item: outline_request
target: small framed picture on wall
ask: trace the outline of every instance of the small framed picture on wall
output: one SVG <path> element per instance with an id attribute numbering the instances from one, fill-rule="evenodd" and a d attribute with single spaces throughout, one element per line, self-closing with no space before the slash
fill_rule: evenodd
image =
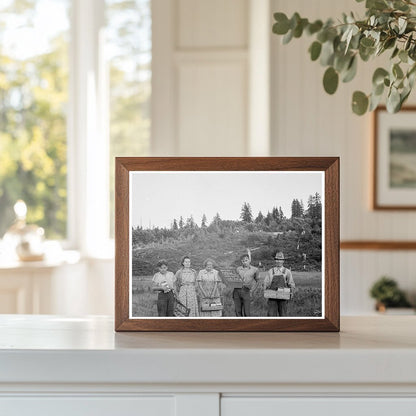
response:
<path id="1" fill-rule="evenodd" d="M 398 113 L 392 114 L 388 113 L 385 107 L 380 107 L 374 111 L 374 136 L 373 159 L 374 172 L 373 177 L 373 208 L 377 210 L 416 210 L 416 107 L 405 107 Z"/>

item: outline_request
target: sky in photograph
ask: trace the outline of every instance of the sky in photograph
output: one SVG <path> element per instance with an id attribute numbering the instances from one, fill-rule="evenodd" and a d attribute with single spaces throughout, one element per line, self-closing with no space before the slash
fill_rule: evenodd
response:
<path id="1" fill-rule="evenodd" d="M 274 207 L 281 207 L 285 216 L 291 218 L 291 206 L 293 199 L 302 200 L 306 210 L 308 197 L 316 193 L 323 195 L 323 188 L 324 172 L 276 172 L 132 172 L 130 177 L 131 181 L 130 197 L 131 209 L 131 225 L 135 227 L 140 226 L 144 228 L 161 227 L 170 227 L 174 218 L 178 221 L 180 216 L 185 220 L 192 215 L 195 222 L 200 225 L 203 214 L 205 214 L 209 225 L 217 212 L 223 220 L 239 220 L 244 201 L 250 204 L 254 219 L 260 210 L 264 215 Z"/>

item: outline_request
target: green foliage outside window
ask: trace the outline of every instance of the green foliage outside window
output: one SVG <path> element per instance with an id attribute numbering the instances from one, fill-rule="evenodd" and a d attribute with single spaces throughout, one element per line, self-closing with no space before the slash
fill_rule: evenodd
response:
<path id="1" fill-rule="evenodd" d="M 35 2 L 22 2 L 17 0 L 0 7 L 0 238 L 14 220 L 13 206 L 17 199 L 23 199 L 28 207 L 27 221 L 45 227 L 47 238 L 64 238 L 66 234 L 67 202 L 66 179 L 67 172 L 66 121 L 65 113 L 68 97 L 68 42 L 66 30 L 56 34 L 51 40 L 48 48 L 41 53 L 32 55 L 30 49 L 14 53 L 6 48 L 6 39 L 10 37 L 9 30 L 14 30 L 12 22 L 19 21 L 21 26 L 30 27 L 34 25 Z"/>

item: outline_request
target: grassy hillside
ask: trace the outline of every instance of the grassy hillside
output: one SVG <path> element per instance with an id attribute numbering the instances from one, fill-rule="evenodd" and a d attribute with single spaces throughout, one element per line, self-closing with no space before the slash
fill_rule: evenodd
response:
<path id="1" fill-rule="evenodd" d="M 155 272 L 157 261 L 163 258 L 168 260 L 170 270 L 174 272 L 180 268 L 180 260 L 183 255 L 191 256 L 192 265 L 193 269 L 202 269 L 205 258 L 210 257 L 215 260 L 219 268 L 236 266 L 240 264 L 239 258 L 249 247 L 252 252 L 252 264 L 256 266 L 260 263 L 266 270 L 274 265 L 273 257 L 277 250 L 283 251 L 288 258 L 284 265 L 294 270 L 320 271 L 320 238 L 299 239 L 298 235 L 293 232 L 286 232 L 279 235 L 275 233 L 242 231 L 231 233 L 213 233 L 200 231 L 181 240 L 171 240 L 160 243 L 151 243 L 139 248 L 134 248 L 132 257 L 133 275 L 150 275 Z M 307 254 L 306 262 L 302 256 L 303 252 Z"/>

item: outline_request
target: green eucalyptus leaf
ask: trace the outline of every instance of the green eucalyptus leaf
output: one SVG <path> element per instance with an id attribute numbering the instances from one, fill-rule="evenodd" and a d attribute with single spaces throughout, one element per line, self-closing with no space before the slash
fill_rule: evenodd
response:
<path id="1" fill-rule="evenodd" d="M 396 88 L 392 87 L 390 93 L 387 98 L 386 105 L 388 112 L 392 113 L 396 113 L 400 108 L 400 103 L 401 99 L 399 91 Z"/>
<path id="2" fill-rule="evenodd" d="M 310 35 L 311 35 L 318 32 L 322 29 L 323 25 L 323 22 L 320 20 L 316 20 L 316 21 L 310 24 L 309 25 L 306 29 L 306 32 Z"/>
<path id="3" fill-rule="evenodd" d="M 378 86 L 376 85 L 384 84 L 384 80 L 389 74 L 389 72 L 383 68 L 378 68 L 374 71 L 372 79 L 373 86 Z"/>
<path id="4" fill-rule="evenodd" d="M 350 82 L 355 76 L 357 72 L 357 60 L 355 54 L 350 60 L 348 67 L 346 71 L 343 76 L 342 81 L 345 83 Z"/>
<path id="5" fill-rule="evenodd" d="M 389 7 L 388 6 L 385 0 L 366 0 L 366 4 L 365 7 L 369 9 L 382 10 L 383 10 Z"/>
<path id="6" fill-rule="evenodd" d="M 401 50 L 398 55 L 399 59 L 404 63 L 407 63 L 408 61 L 408 52 L 405 50 Z"/>
<path id="7" fill-rule="evenodd" d="M 395 78 L 399 79 L 403 78 L 404 74 L 399 64 L 394 64 L 392 68 L 392 73 L 395 77 Z"/>
<path id="8" fill-rule="evenodd" d="M 371 94 L 370 97 L 369 105 L 369 109 L 368 109 L 370 112 L 376 109 L 381 101 L 382 95 L 377 95 Z"/>
<path id="9" fill-rule="evenodd" d="M 314 61 L 318 59 L 322 49 L 322 45 L 320 42 L 316 41 L 314 41 L 309 48 L 310 56 L 311 56 L 311 60 Z"/>
<path id="10" fill-rule="evenodd" d="M 374 47 L 375 43 L 375 40 L 373 38 L 369 37 L 363 37 L 360 42 L 360 46 L 367 48 L 371 48 Z"/>
<path id="11" fill-rule="evenodd" d="M 404 49 L 407 50 L 408 50 L 410 46 L 413 39 L 413 33 L 411 33 L 408 37 L 405 44 Z"/>
<path id="12" fill-rule="evenodd" d="M 394 37 L 390 37 L 392 38 L 387 38 L 383 44 L 384 49 L 388 49 L 394 47 L 396 43 L 396 38 Z"/>
<path id="13" fill-rule="evenodd" d="M 276 22 L 273 26 L 273 33 L 275 33 L 279 35 L 283 35 L 287 33 L 290 29 L 289 20 L 285 14 L 283 13 L 275 13 L 274 16 L 274 20 L 275 18 Z"/>
<path id="14" fill-rule="evenodd" d="M 323 81 L 323 85 L 326 92 L 331 95 L 335 93 L 337 89 L 338 85 L 339 76 L 338 74 L 333 67 L 328 67 L 324 74 Z"/>
<path id="15" fill-rule="evenodd" d="M 370 59 L 370 57 L 374 56 L 375 52 L 375 48 L 371 48 L 365 47 L 364 46 L 360 44 L 359 49 L 359 54 L 362 60 L 366 62 Z"/>
<path id="16" fill-rule="evenodd" d="M 326 41 L 322 46 L 320 57 L 320 62 L 322 66 L 325 66 L 332 65 L 334 60 L 334 51 L 333 42 L 331 41 Z"/>
<path id="17" fill-rule="evenodd" d="M 407 19 L 402 16 L 401 15 L 398 19 L 398 25 L 399 33 L 400 35 L 404 33 L 406 29 L 407 25 Z"/>
<path id="18" fill-rule="evenodd" d="M 289 43 L 292 40 L 293 36 L 293 30 L 289 30 L 283 37 L 282 42 L 284 45 Z"/>
<path id="19" fill-rule="evenodd" d="M 383 94 L 385 87 L 384 83 L 374 86 L 373 84 L 373 95 L 380 96 Z"/>
<path id="20" fill-rule="evenodd" d="M 362 115 L 365 114 L 369 105 L 369 101 L 368 97 L 362 92 L 360 91 L 356 91 L 353 93 L 352 102 L 352 109 L 354 113 L 358 115 Z"/>
<path id="21" fill-rule="evenodd" d="M 390 59 L 394 59 L 398 54 L 400 50 L 398 50 L 400 49 L 396 46 L 393 51 L 392 55 L 391 55 Z"/>

